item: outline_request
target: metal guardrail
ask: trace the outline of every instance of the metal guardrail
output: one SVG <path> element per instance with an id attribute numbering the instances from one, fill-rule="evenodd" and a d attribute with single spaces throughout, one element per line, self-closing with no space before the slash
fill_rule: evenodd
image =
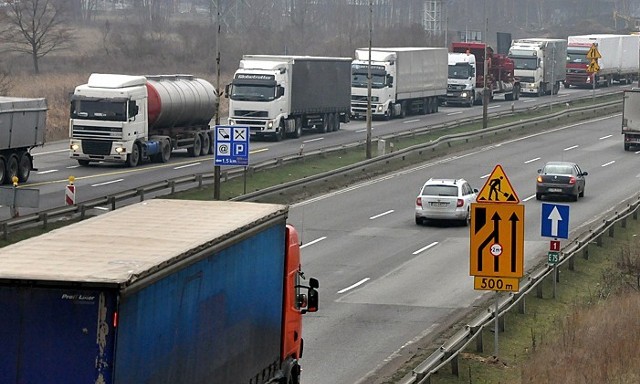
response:
<path id="1" fill-rule="evenodd" d="M 554 278 L 558 267 L 568 264 L 568 268 L 572 271 L 576 256 L 582 253 L 584 258 L 588 260 L 588 246 L 595 241 L 598 246 L 602 246 L 602 237 L 608 232 L 609 237 L 613 237 L 615 224 L 621 222 L 625 228 L 627 218 L 631 217 L 637 221 L 640 210 L 640 192 L 622 202 L 615 208 L 604 214 L 602 218 L 583 226 L 566 247 L 562 250 L 559 261 L 555 266 L 547 264 L 532 272 L 521 281 L 521 289 L 516 293 L 511 293 L 499 301 L 497 312 L 493 304 L 463 327 L 430 355 L 399 382 L 401 384 L 431 384 L 431 376 L 450 364 L 454 375 L 458 375 L 458 356 L 463 351 L 475 340 L 478 352 L 482 352 L 482 334 L 484 329 L 494 324 L 497 315 L 499 321 L 504 321 L 504 316 L 517 305 L 519 313 L 524 313 L 524 303 L 527 297 L 535 288 L 537 297 L 542 297 L 542 290 L 541 283 L 552 274 Z"/>
<path id="2" fill-rule="evenodd" d="M 315 183 L 323 183 L 329 179 L 341 177 L 353 172 L 365 172 L 379 165 L 393 161 L 406 161 L 409 157 L 420 156 L 427 150 L 435 150 L 438 146 L 445 145 L 451 146 L 455 143 L 497 134 L 504 131 L 513 131 L 551 122 L 573 116 L 595 116 L 614 112 L 621 107 L 620 101 L 609 101 L 593 106 L 566 108 L 564 101 L 553 104 L 560 108 L 557 112 L 529 119 L 470 132 L 444 135 L 428 143 L 420 144 L 327 172 L 266 188 L 239 196 L 233 199 L 247 201 L 275 194 L 283 194 L 299 188 L 312 188 Z M 0 221 L 0 229 L 3 239 L 8 239 L 9 230 L 41 225 L 44 229 L 52 219 L 75 215 L 83 219 L 91 209 L 107 206 L 113 211 L 119 202 L 135 199 L 144 200 L 147 195 L 164 191 L 171 195 L 177 191 L 200 187 L 215 182 L 214 172 L 208 172 L 179 177 L 158 182 L 99 198 L 81 202 L 73 206 L 62 206 Z M 364 145 L 363 141 L 316 150 L 264 161 L 248 168 L 248 172 L 255 172 L 315 157 L 328 155 Z M 395 134 L 379 136 L 376 140 L 395 140 L 443 131 L 465 124 L 476 123 L 483 119 L 479 116 L 419 128 Z M 492 118 L 510 116 L 526 111 L 532 111 L 551 106 L 547 104 L 543 106 L 536 106 L 492 114 Z M 241 168 L 227 170 L 221 174 L 223 181 L 242 176 L 246 171 Z M 605 97 L 612 94 L 598 96 Z"/>

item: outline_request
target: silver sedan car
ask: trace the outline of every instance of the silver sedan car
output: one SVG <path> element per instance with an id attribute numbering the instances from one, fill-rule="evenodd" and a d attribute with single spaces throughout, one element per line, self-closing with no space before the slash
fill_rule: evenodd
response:
<path id="1" fill-rule="evenodd" d="M 576 163 L 563 161 L 552 161 L 545 164 L 543 168 L 538 170 L 538 175 L 536 181 L 536 199 L 540 201 L 543 197 L 550 196 L 567 196 L 577 202 L 579 197 L 583 197 L 585 192 L 585 177 L 589 173 L 582 170 Z"/>
<path id="2" fill-rule="evenodd" d="M 467 226 L 470 219 L 470 204 L 476 201 L 478 190 L 472 188 L 466 180 L 462 179 L 437 179 L 431 178 L 422 187 L 415 201 L 415 222 L 419 225 L 424 223 L 428 220 L 455 220 Z"/>

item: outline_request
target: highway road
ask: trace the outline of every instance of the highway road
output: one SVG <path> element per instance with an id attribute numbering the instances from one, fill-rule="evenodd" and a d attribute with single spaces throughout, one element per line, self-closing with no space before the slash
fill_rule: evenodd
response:
<path id="1" fill-rule="evenodd" d="M 62 206 L 64 199 L 64 188 L 70 175 L 75 177 L 76 193 L 78 202 L 86 201 L 171 178 L 213 171 L 212 156 L 193 158 L 187 156 L 186 151 L 174 154 L 170 162 L 166 164 L 151 163 L 135 168 L 129 168 L 115 164 L 97 164 L 87 167 L 81 167 L 68 157 L 68 141 L 46 143 L 44 147 L 34 149 L 34 164 L 38 171 L 32 173 L 29 182 L 20 187 L 37 188 L 40 192 L 40 209 L 47 209 Z M 305 151 L 354 142 L 364 142 L 366 138 L 366 125 L 363 120 L 342 124 L 341 131 L 322 135 L 318 134 L 307 134 L 298 139 L 291 139 L 280 142 L 252 142 L 250 159 L 252 163 L 298 153 L 302 144 Z M 373 122 L 373 137 L 422 127 L 482 114 L 482 105 L 470 108 L 460 107 L 441 107 L 439 113 L 422 116 L 410 116 L 402 120 L 380 121 Z M 517 101 L 513 102 L 514 108 L 547 105 L 552 101 L 565 100 L 569 101 L 580 98 L 592 97 L 592 89 L 562 89 L 558 95 L 542 97 L 523 97 Z M 511 109 L 512 102 L 497 99 L 488 106 L 489 113 Z M 599 94 L 620 91 L 624 87 L 617 86 L 609 88 L 596 89 L 595 93 Z M 0 212 L 0 220 L 9 218 L 9 209 L 5 206 Z M 40 210 L 39 209 L 21 208 L 20 213 L 24 215 Z"/>
<path id="2" fill-rule="evenodd" d="M 446 225 L 416 226 L 413 213 L 415 196 L 423 182 L 430 177 L 463 177 L 480 190 L 496 164 L 501 164 L 525 208 L 525 272 L 546 259 L 550 239 L 540 237 L 541 202 L 535 200 L 535 176 L 546 160 L 573 160 L 588 172 L 585 197 L 576 202 L 561 201 L 570 206 L 570 233 L 595 220 L 611 207 L 636 193 L 640 186 L 640 172 L 637 166 L 639 152 L 624 152 L 620 132 L 621 116 L 617 115 L 564 126 L 554 130 L 480 148 L 416 166 L 410 169 L 300 203 L 292 207 L 290 221 L 302 232 L 304 273 L 320 279 L 321 305 L 318 313 L 307 315 L 304 323 L 305 353 L 303 357 L 303 384 L 329 384 L 376 383 L 378 379 L 375 371 L 387 363 L 395 364 L 406 359 L 422 340 L 434 336 L 462 314 L 495 294 L 473 289 L 473 279 L 469 274 L 469 231 L 467 227 Z"/>

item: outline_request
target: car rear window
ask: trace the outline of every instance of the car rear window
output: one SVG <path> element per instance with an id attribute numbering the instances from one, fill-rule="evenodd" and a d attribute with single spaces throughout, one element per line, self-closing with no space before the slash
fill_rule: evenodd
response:
<path id="1" fill-rule="evenodd" d="M 427 185 L 423 188 L 422 195 L 443 196 L 458 196 L 458 186 L 436 185 Z"/>
<path id="2" fill-rule="evenodd" d="M 572 174 L 573 172 L 572 173 L 573 168 L 571 166 L 561 165 L 547 165 L 544 169 L 544 173 L 551 174 Z"/>

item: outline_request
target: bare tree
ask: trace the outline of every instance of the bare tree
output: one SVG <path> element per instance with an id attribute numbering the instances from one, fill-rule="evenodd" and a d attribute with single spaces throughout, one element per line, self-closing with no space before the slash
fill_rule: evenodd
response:
<path id="1" fill-rule="evenodd" d="M 39 59 L 54 51 L 65 49 L 70 42 L 72 37 L 70 28 L 65 25 L 67 13 L 64 0 L 22 0 L 9 3 L 7 14 L 8 28 L 0 38 L 0 42 L 8 45 L 11 51 L 31 55 L 35 73 L 39 73 Z"/>

